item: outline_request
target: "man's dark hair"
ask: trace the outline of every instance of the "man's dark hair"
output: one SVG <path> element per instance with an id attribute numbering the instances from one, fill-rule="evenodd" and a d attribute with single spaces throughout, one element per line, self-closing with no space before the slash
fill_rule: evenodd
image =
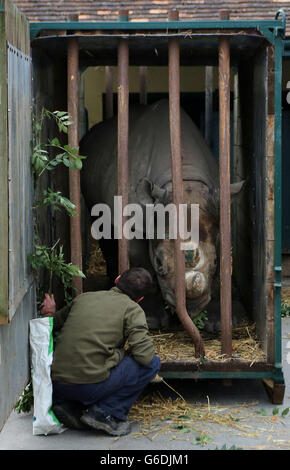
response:
<path id="1" fill-rule="evenodd" d="M 152 286 L 152 278 L 150 273 L 144 268 L 138 267 L 139 268 L 134 268 L 127 270 L 122 273 L 118 282 L 117 283 L 117 287 L 124 293 L 128 295 L 131 299 L 135 301 L 149 292 Z"/>

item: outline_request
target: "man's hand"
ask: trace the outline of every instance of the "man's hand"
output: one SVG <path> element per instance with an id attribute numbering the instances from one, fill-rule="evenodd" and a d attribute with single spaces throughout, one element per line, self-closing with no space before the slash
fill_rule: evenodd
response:
<path id="1" fill-rule="evenodd" d="M 41 306 L 42 307 L 40 311 L 41 316 L 46 317 L 54 316 L 54 315 L 56 311 L 56 306 L 54 298 L 54 294 L 50 295 L 47 293 L 45 294 L 45 298 Z"/>

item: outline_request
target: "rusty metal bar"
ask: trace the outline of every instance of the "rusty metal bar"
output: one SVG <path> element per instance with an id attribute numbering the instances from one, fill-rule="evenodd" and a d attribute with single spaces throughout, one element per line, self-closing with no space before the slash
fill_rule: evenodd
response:
<path id="1" fill-rule="evenodd" d="M 139 69 L 140 89 L 140 104 L 146 105 L 147 103 L 147 78 L 148 70 L 147 66 L 140 66 Z"/>
<path id="2" fill-rule="evenodd" d="M 68 142 L 71 147 L 75 148 L 79 146 L 78 129 L 78 103 L 79 55 L 78 39 L 73 37 L 68 40 L 67 61 L 67 88 L 68 110 L 72 123 L 68 128 Z M 76 206 L 77 216 L 70 218 L 70 230 L 71 252 L 71 262 L 76 265 L 82 270 L 82 250 L 81 227 L 81 213 L 80 190 L 80 174 L 79 170 L 69 169 L 69 188 L 70 200 Z M 73 282 L 74 287 L 77 289 L 77 294 L 82 292 L 82 277 L 74 277 Z"/>
<path id="3" fill-rule="evenodd" d="M 176 206 L 177 210 L 177 225 L 179 218 L 179 208 L 183 200 L 183 182 L 182 167 L 181 144 L 180 111 L 180 55 L 179 42 L 177 38 L 171 38 L 169 41 L 169 47 L 168 51 L 169 57 L 169 104 L 170 128 L 171 150 L 172 177 L 173 191 L 173 202 Z M 177 230 L 177 238 L 174 242 L 175 276 L 175 286 L 176 310 L 179 318 L 186 331 L 190 334 L 195 346 L 195 356 L 204 355 L 204 350 L 203 343 L 198 330 L 190 318 L 186 309 L 185 271 L 185 260 L 183 251 L 181 249 L 181 240 L 179 230 Z M 178 11 L 174 10 L 169 13 L 169 20 L 174 21 L 178 20 Z"/>
<path id="4" fill-rule="evenodd" d="M 108 119 L 112 117 L 113 117 L 113 78 L 112 69 L 110 66 L 106 66 L 105 69 L 105 83 L 106 87 L 105 104 L 105 118 Z"/>
<path id="5" fill-rule="evenodd" d="M 68 112 L 73 123 L 68 128 L 68 142 L 71 147 L 75 148 L 79 146 L 78 129 L 78 109 L 79 91 L 78 87 L 79 75 L 79 50 L 78 39 L 73 37 L 68 40 L 67 61 L 67 90 Z M 81 209 L 80 174 L 79 170 L 75 170 L 69 169 L 69 193 L 71 202 L 76 206 L 77 215 L 75 217 L 71 217 L 70 222 L 71 259 L 71 262 L 82 269 L 82 246 L 81 223 Z M 82 277 L 73 277 L 73 285 L 77 290 L 77 294 L 81 293 L 83 289 Z"/>
<path id="6" fill-rule="evenodd" d="M 221 319 L 221 345 L 222 353 L 230 357 L 232 353 L 232 299 L 231 295 L 232 291 L 231 272 L 231 230 L 230 197 L 230 49 L 229 38 L 225 37 L 221 37 L 219 41 L 219 161 L 220 183 L 220 297 Z M 228 19 L 223 16 L 223 19 Z"/>
<path id="7" fill-rule="evenodd" d="M 129 170 L 128 151 L 129 129 L 129 45 L 127 39 L 120 39 L 118 46 L 118 195 L 122 197 L 122 203 L 123 207 L 128 204 L 129 184 Z M 119 273 L 121 273 L 127 269 L 129 269 L 129 240 L 124 235 L 122 229 L 122 234 L 118 241 L 118 259 Z M 119 214 L 119 220 L 123 228 L 126 219 L 123 214 Z M 120 14 L 120 18 L 129 17 L 123 10 Z"/>

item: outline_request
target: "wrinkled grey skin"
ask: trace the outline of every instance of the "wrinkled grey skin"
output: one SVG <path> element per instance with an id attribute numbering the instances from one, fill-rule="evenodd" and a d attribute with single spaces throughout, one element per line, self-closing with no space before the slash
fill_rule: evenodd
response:
<path id="1" fill-rule="evenodd" d="M 196 126 L 185 112 L 181 109 L 181 130 L 183 173 L 183 202 L 187 204 L 199 204 L 200 218 L 200 240 L 198 248 L 192 250 L 192 245 L 185 251 L 186 269 L 186 302 L 189 315 L 194 318 L 208 305 L 211 299 L 212 282 L 216 270 L 217 258 L 218 214 L 218 171 L 217 164 Z M 143 205 L 160 203 L 165 205 L 172 202 L 171 158 L 169 124 L 169 105 L 166 99 L 147 107 L 139 107 L 131 111 L 129 127 L 130 131 L 129 142 L 130 178 L 129 202 Z M 81 173 L 82 183 L 82 192 L 89 210 L 97 203 L 109 204 L 113 215 L 113 199 L 117 192 L 117 119 L 113 118 L 93 127 L 81 141 L 80 153 L 87 156 Z M 156 289 L 156 300 L 152 297 L 145 299 L 143 307 L 147 315 L 149 327 L 156 328 L 169 326 L 169 311 L 162 308 L 162 299 L 172 312 L 175 305 L 174 284 L 175 280 L 174 261 L 174 241 L 168 239 L 154 240 L 130 240 L 130 266 L 144 266 L 156 277 L 161 293 L 161 300 Z M 107 259 L 111 249 L 105 244 L 104 254 Z M 154 308 L 159 311 L 158 317 Z"/>

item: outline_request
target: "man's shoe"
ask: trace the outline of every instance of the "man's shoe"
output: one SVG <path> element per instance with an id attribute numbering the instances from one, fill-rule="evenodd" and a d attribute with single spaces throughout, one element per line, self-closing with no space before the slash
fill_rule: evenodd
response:
<path id="1" fill-rule="evenodd" d="M 101 430 L 111 435 L 116 436 L 120 436 L 128 434 L 131 430 L 131 426 L 129 422 L 120 421 L 116 419 L 95 405 L 91 405 L 87 410 L 86 409 L 80 419 L 82 423 L 83 423 L 96 430 Z"/>
<path id="2" fill-rule="evenodd" d="M 52 406 L 52 410 L 55 415 L 60 422 L 66 427 L 70 429 L 74 429 L 81 430 L 87 429 L 87 427 L 82 423 L 80 419 L 82 414 L 84 410 L 83 406 L 76 402 L 65 402 L 61 404 L 56 404 Z"/>

